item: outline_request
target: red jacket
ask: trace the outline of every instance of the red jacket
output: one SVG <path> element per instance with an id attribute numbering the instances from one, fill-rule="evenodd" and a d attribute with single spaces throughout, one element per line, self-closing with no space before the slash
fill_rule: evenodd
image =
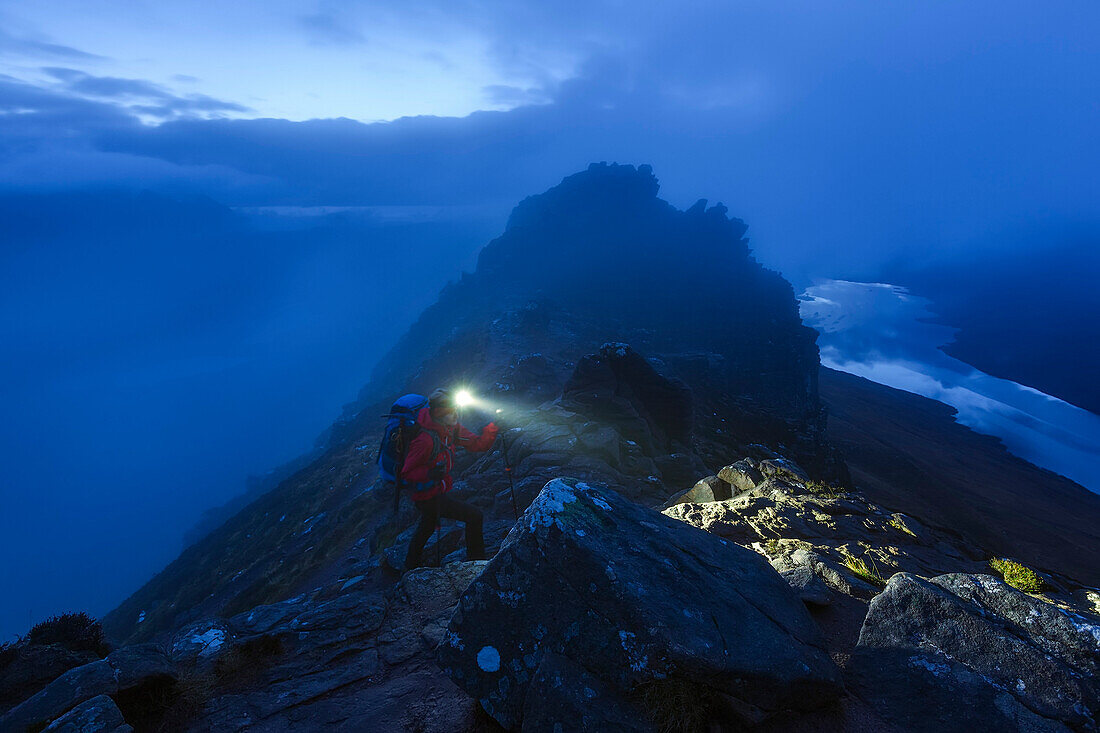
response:
<path id="1" fill-rule="evenodd" d="M 447 426 L 432 420 L 429 409 L 425 407 L 418 412 L 417 421 L 422 430 L 410 443 L 405 456 L 400 477 L 405 483 L 413 486 L 412 497 L 413 501 L 423 501 L 450 491 L 453 486 L 452 472 L 455 448 L 461 447 L 471 452 L 483 452 L 489 449 L 495 441 L 499 428 L 493 423 L 489 423 L 478 436 L 461 425 Z M 445 470 L 443 478 L 437 481 L 430 480 L 427 473 L 435 466 L 443 466 Z M 439 452 L 433 457 L 436 441 L 432 439 L 433 433 L 439 441 Z"/>

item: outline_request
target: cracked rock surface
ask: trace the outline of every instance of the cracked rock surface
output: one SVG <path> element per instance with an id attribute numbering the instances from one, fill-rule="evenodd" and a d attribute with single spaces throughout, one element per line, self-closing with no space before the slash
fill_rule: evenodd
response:
<path id="1" fill-rule="evenodd" d="M 563 657 L 600 682 L 605 696 L 612 695 L 624 704 L 631 691 L 648 683 L 689 683 L 721 703 L 727 715 L 744 723 L 758 722 L 781 710 L 809 710 L 833 700 L 840 692 L 839 671 L 827 655 L 821 634 L 795 592 L 760 555 L 628 501 L 610 490 L 574 480 L 556 479 L 547 484 L 503 543 L 502 549 L 463 595 L 439 651 L 441 666 L 506 729 L 521 728 L 533 681 L 546 676 L 541 667 L 548 658 L 560 670 Z"/>

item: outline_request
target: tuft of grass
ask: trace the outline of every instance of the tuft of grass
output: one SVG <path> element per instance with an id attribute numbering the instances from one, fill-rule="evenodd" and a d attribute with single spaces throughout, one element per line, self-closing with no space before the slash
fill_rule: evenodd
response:
<path id="1" fill-rule="evenodd" d="M 1041 577 L 1031 569 L 1017 562 L 1002 558 L 994 558 L 989 561 L 991 568 L 1001 576 L 1007 584 L 1019 590 L 1030 593 L 1036 593 L 1042 591 L 1044 587 L 1044 583 Z"/>
<path id="2" fill-rule="evenodd" d="M 839 487 L 832 486 L 820 481 L 811 480 L 805 483 L 806 489 L 812 494 L 820 497 L 833 499 L 840 498 L 846 494 L 845 490 Z"/>
<path id="3" fill-rule="evenodd" d="M 903 533 L 915 538 L 916 536 L 914 532 L 908 528 L 904 522 L 896 516 L 892 516 L 888 523 L 892 527 Z"/>
<path id="4" fill-rule="evenodd" d="M 765 552 L 769 557 L 781 554 L 782 545 L 778 539 L 767 539 L 764 544 Z"/>
<path id="5" fill-rule="evenodd" d="M 886 581 L 878 572 L 873 562 L 869 566 L 864 558 L 857 558 L 844 551 L 844 564 L 854 575 L 862 580 L 878 587 L 885 587 Z"/>
<path id="6" fill-rule="evenodd" d="M 712 707 L 709 697 L 700 685 L 674 678 L 669 678 L 645 683 L 634 689 L 632 697 L 641 707 L 660 733 L 702 733 L 708 730 Z"/>
<path id="7" fill-rule="evenodd" d="M 57 644 L 71 651 L 91 651 L 103 657 L 109 650 L 105 640 L 101 623 L 84 612 L 66 613 L 50 617 L 32 627 L 27 636 L 27 643 L 34 645 Z"/>

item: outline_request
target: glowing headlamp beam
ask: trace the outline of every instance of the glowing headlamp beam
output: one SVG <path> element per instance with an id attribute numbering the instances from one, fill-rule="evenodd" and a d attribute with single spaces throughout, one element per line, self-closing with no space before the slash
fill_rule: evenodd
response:
<path id="1" fill-rule="evenodd" d="M 474 399 L 471 393 L 467 390 L 464 389 L 457 392 L 455 396 L 455 402 L 458 407 L 464 407 L 473 403 Z"/>

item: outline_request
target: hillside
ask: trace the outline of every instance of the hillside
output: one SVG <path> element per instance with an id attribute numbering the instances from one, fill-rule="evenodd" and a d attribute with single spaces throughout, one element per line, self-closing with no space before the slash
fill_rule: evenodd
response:
<path id="1" fill-rule="evenodd" d="M 843 451 L 855 485 L 877 501 L 910 512 L 940 526 L 949 527 L 996 554 L 1016 556 L 1050 571 L 1063 573 L 1093 585 L 1100 585 L 1100 564 L 1096 560 L 1100 541 L 1100 496 L 1063 477 L 1037 467 L 1009 453 L 998 440 L 977 433 L 953 421 L 954 409 L 935 401 L 880 385 L 846 373 L 821 369 L 822 396 L 829 411 L 828 438 Z"/>

